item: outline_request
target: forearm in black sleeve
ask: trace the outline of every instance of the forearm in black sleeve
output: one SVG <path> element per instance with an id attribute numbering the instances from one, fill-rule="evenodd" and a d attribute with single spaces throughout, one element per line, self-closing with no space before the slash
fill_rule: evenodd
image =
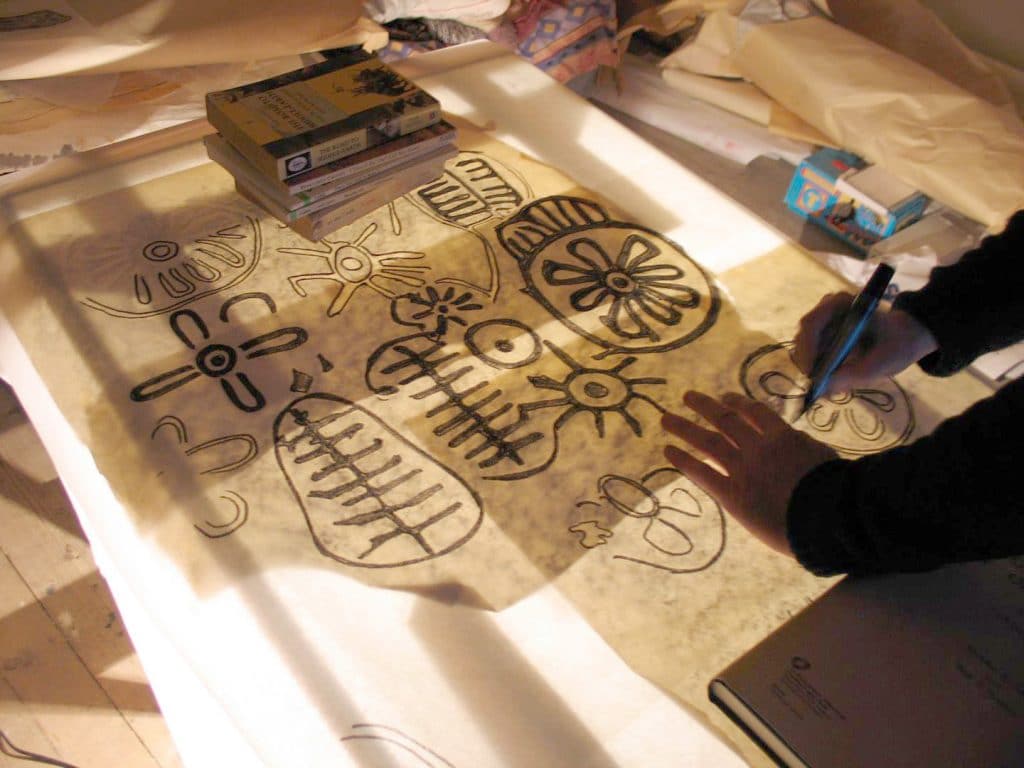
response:
<path id="1" fill-rule="evenodd" d="M 939 350 L 920 361 L 921 367 L 932 375 L 948 375 L 965 367 L 981 354 L 1008 346 L 1024 338 L 1024 210 L 1013 215 L 1003 233 L 985 238 L 978 248 L 968 252 L 954 265 L 933 269 L 926 286 L 919 291 L 899 294 L 893 308 L 907 311 L 926 326 L 938 342 Z"/>
<path id="2" fill-rule="evenodd" d="M 835 460 L 820 466 L 801 479 L 791 499 L 788 512 L 788 538 L 798 561 L 818 575 L 925 570 L 949 562 L 992 558 L 1024 553 L 1024 503 L 1019 480 L 1024 465 L 1024 380 L 1018 380 L 945 422 L 933 432 L 912 444 L 853 461 Z"/>

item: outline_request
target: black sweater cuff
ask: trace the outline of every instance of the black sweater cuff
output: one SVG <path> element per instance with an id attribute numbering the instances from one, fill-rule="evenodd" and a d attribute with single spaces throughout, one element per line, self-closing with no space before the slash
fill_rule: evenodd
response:
<path id="1" fill-rule="evenodd" d="M 892 308 L 910 313 L 931 332 L 940 349 L 918 362 L 927 374 L 943 376 L 958 372 L 983 354 L 1012 344 L 1024 337 L 1024 303 L 1020 299 L 1020 289 L 1024 281 L 1024 210 L 1012 216 L 1003 234 L 988 237 L 954 265 L 934 268 L 926 286 L 918 291 L 902 293 L 896 297 Z"/>
<path id="2" fill-rule="evenodd" d="M 843 498 L 848 460 L 837 459 L 825 463 L 813 469 L 800 480 L 791 497 L 787 513 L 787 536 L 790 547 L 799 563 L 812 573 L 822 577 L 847 572 L 858 564 L 837 534 L 840 529 L 838 518 L 840 510 L 839 500 Z"/>

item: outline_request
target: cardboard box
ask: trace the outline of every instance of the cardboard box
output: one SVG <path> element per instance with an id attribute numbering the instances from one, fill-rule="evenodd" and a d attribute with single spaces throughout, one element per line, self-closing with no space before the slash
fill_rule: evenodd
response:
<path id="1" fill-rule="evenodd" d="M 823 148 L 809 156 L 797 167 L 784 200 L 790 209 L 846 242 L 865 255 L 873 245 L 920 218 L 929 202 L 927 197 L 877 165 L 868 165 L 857 155 L 837 149 Z"/>

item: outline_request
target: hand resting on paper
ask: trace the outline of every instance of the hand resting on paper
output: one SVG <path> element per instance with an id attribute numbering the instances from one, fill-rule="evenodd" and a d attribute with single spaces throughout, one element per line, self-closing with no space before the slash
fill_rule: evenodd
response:
<path id="1" fill-rule="evenodd" d="M 1024 512 L 1019 495 L 1019 460 L 1024 450 L 1024 379 L 1013 380 L 942 422 L 925 437 L 855 460 L 839 460 L 830 449 L 795 431 L 765 406 L 733 394 L 718 400 L 692 392 L 683 401 L 708 423 L 669 414 L 662 418 L 666 430 L 689 445 L 664 449 L 667 459 L 717 499 L 738 520 L 774 548 L 794 555 L 805 568 L 818 575 L 922 571 L 948 563 L 1005 557 L 1024 554 Z M 954 264 L 935 268 L 923 289 L 899 294 L 891 311 L 876 313 L 870 332 L 833 379 L 833 393 L 900 371 L 915 361 L 924 375 L 948 376 L 964 369 L 981 355 L 1024 340 L 1024 305 L 1019 296 L 1024 277 L 1024 210 L 1013 215 L 1002 233 L 988 237 Z M 801 322 L 794 355 L 798 366 L 809 368 L 822 332 L 831 318 L 848 306 L 852 296 L 827 295 Z"/>
<path id="2" fill-rule="evenodd" d="M 790 498 L 801 478 L 816 466 L 839 457 L 833 449 L 796 430 L 768 406 L 732 392 L 718 400 L 697 392 L 688 392 L 682 401 L 708 424 L 709 428 L 677 414 L 666 414 L 661 421 L 664 428 L 723 469 L 724 474 L 693 454 L 671 445 L 665 448 L 666 458 L 712 496 L 745 527 L 766 544 L 787 555 L 793 555 L 787 536 L 787 514 Z M 918 321 L 905 311 L 877 311 L 859 344 L 832 377 L 827 394 L 843 392 L 898 373 L 937 348 L 933 335 Z M 828 294 L 800 320 L 792 358 L 805 373 L 809 371 L 828 323 L 848 309 L 854 298 L 849 292 Z"/>
<path id="3" fill-rule="evenodd" d="M 680 415 L 667 412 L 662 418 L 662 427 L 717 464 L 724 473 L 689 452 L 674 445 L 667 445 L 663 452 L 667 460 L 701 487 L 753 534 L 777 551 L 793 556 L 787 537 L 787 511 L 790 498 L 800 479 L 814 467 L 837 457 L 835 450 L 794 429 L 768 406 L 737 393 L 730 393 L 717 400 L 701 393 L 692 391 L 684 394 L 683 403 L 709 424 L 710 428 Z"/>
<path id="4" fill-rule="evenodd" d="M 938 348 L 936 341 L 929 330 L 910 314 L 899 310 L 884 310 L 880 308 L 872 317 L 868 327 L 857 345 L 833 376 L 825 394 L 836 394 L 868 385 L 873 382 L 900 372 Z M 794 343 L 793 360 L 804 373 L 809 373 L 820 344 L 823 331 L 831 320 L 848 309 L 855 297 L 850 293 L 840 292 L 827 295 L 801 319 Z"/>

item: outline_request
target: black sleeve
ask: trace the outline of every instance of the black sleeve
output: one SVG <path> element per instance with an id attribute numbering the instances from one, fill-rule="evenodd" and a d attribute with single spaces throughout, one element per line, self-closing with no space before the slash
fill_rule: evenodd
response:
<path id="1" fill-rule="evenodd" d="M 841 460 L 830 461 L 809 472 L 796 487 L 789 505 L 787 525 L 790 544 L 800 563 L 818 575 L 925 570 L 950 562 L 992 558 L 1024 553 L 1024 499 L 1019 490 L 1019 475 L 1024 467 L 1024 379 L 1011 383 L 957 417 L 946 420 L 933 433 L 905 446 L 853 461 Z"/>
<path id="2" fill-rule="evenodd" d="M 899 294 L 893 307 L 909 312 L 930 330 L 938 343 L 939 350 L 921 360 L 919 365 L 932 375 L 948 375 L 965 367 L 981 354 L 1005 347 L 1024 338 L 1024 210 L 1013 215 L 1002 233 L 984 239 L 978 248 L 968 252 L 954 265 L 933 269 L 926 286 L 919 291 Z"/>
<path id="3" fill-rule="evenodd" d="M 1024 380 L 1016 380 L 914 443 L 855 461 L 835 460 L 815 468 L 800 481 L 790 500 L 787 521 L 788 540 L 799 562 L 818 575 L 924 570 L 949 562 L 992 558 L 1024 553 L 1024 502 L 1018 490 L 1017 476 L 1024 467 Z M 935 375 L 948 375 L 966 366 L 978 356 L 1024 338 L 1024 211 L 1013 216 L 1003 234 L 987 238 L 953 266 L 934 269 L 924 290 L 898 296 L 894 306 L 909 312 L 927 326 L 939 343 L 939 350 L 920 361 L 921 368 Z"/>

